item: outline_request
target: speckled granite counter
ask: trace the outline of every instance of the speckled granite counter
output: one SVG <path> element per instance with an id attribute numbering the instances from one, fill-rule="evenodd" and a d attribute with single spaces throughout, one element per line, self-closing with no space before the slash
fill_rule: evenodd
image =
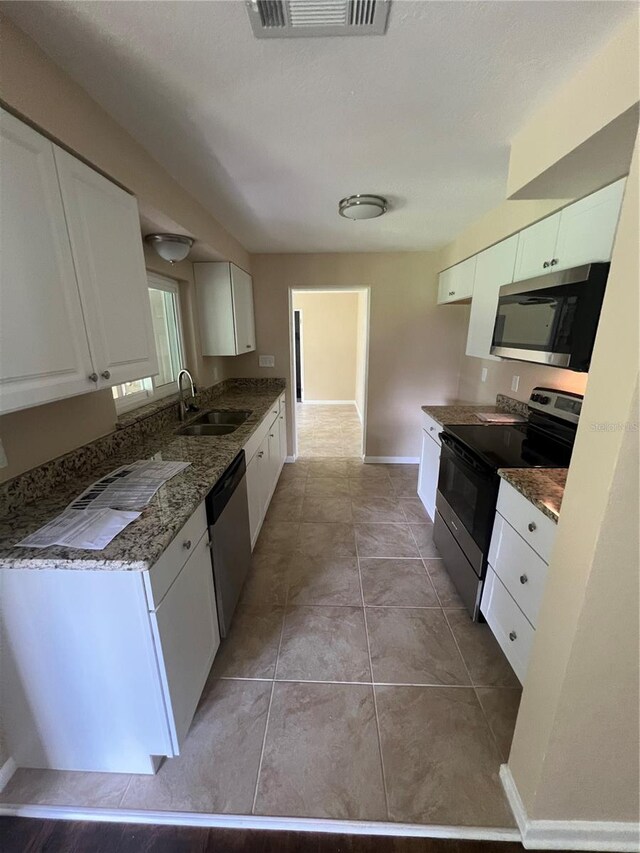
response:
<path id="1" fill-rule="evenodd" d="M 551 469 L 545 468 L 509 468 L 505 469 L 499 469 L 498 474 L 515 488 L 548 517 L 557 524 L 562 501 L 568 469 L 564 468 Z"/>
<path id="2" fill-rule="evenodd" d="M 143 437 L 138 443 L 99 461 L 90 472 L 31 503 L 25 504 L 0 523 L 0 568 L 112 570 L 138 571 L 148 569 L 154 564 L 230 463 L 246 443 L 270 408 L 284 390 L 284 381 L 279 388 L 273 382 L 267 387 L 241 387 L 224 391 L 209 408 L 252 411 L 250 418 L 233 433 L 227 436 L 205 437 L 179 436 L 174 433 L 179 424 L 173 423 Z M 103 551 L 87 551 L 56 546 L 44 549 L 15 548 L 15 543 L 36 530 L 62 511 L 72 499 L 98 478 L 121 465 L 140 459 L 149 458 L 157 453 L 162 459 L 190 462 L 190 467 L 167 482 L 158 492 L 139 518 L 125 529 Z"/>
<path id="3" fill-rule="evenodd" d="M 455 403 L 448 405 L 422 405 L 422 410 L 442 426 L 446 424 L 453 425 L 476 424 L 482 423 L 476 416 L 480 413 L 512 413 L 527 417 L 528 411 L 527 404 L 505 395 L 498 394 L 495 404 L 475 404 Z"/>

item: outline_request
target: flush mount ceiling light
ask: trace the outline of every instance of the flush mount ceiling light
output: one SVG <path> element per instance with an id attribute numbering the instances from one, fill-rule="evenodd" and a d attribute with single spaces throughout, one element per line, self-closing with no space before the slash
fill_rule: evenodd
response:
<path id="1" fill-rule="evenodd" d="M 386 198 L 380 196 L 367 194 L 357 194 L 342 199 L 339 203 L 339 214 L 344 217 L 354 220 L 369 219 L 375 218 L 384 214 L 388 208 L 388 203 Z"/>
<path id="2" fill-rule="evenodd" d="M 172 264 L 186 259 L 195 240 L 187 236 L 171 234 L 150 234 L 145 237 L 145 241 L 152 246 L 158 255 L 163 259 Z"/>

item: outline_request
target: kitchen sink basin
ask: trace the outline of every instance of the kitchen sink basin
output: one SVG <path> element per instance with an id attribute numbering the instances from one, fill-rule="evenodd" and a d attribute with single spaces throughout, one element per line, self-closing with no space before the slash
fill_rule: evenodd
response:
<path id="1" fill-rule="evenodd" d="M 197 419 L 195 423 L 203 423 L 228 425 L 232 424 L 239 425 L 243 424 L 252 413 L 248 411 L 217 411 L 213 410 L 206 413 Z"/>
<path id="2" fill-rule="evenodd" d="M 226 424 L 197 423 L 181 428 L 178 432 L 179 435 L 199 436 L 213 436 L 226 435 L 235 432 L 238 427 L 236 425 Z"/>

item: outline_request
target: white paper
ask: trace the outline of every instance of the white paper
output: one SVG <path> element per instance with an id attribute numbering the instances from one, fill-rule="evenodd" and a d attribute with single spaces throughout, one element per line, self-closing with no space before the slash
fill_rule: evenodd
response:
<path id="1" fill-rule="evenodd" d="M 102 550 L 127 526 L 142 514 L 134 511 L 120 511 L 108 508 L 94 510 L 76 510 L 68 509 L 41 528 L 18 543 L 18 547 L 43 548 L 56 545 L 89 550 Z"/>
<path id="2" fill-rule="evenodd" d="M 142 510 L 148 505 L 155 494 L 163 484 L 191 464 L 183 462 L 143 460 L 122 466 L 95 482 L 69 504 L 68 509 L 80 510 L 106 508 L 129 510 Z"/>

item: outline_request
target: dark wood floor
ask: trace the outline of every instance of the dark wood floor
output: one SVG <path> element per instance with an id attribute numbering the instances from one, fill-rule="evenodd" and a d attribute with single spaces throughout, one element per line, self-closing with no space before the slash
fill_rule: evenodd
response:
<path id="1" fill-rule="evenodd" d="M 0 850 L 4 853 L 523 853 L 524 848 L 518 843 L 508 843 L 312 833 L 253 830 L 244 830 L 59 821 L 6 817 L 0 821 Z"/>

